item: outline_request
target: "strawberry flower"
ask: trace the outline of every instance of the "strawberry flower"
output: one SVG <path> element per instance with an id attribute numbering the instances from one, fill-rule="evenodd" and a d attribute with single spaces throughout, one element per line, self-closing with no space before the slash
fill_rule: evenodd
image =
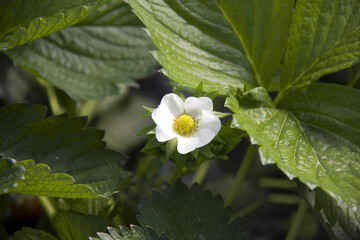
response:
<path id="1" fill-rule="evenodd" d="M 177 149 L 180 154 L 186 154 L 209 143 L 218 133 L 221 127 L 221 123 L 218 117 L 213 113 L 213 104 L 211 99 L 207 97 L 202 97 L 198 98 L 194 97 L 189 97 L 184 101 L 176 94 L 171 93 L 165 95 L 162 99 L 159 106 L 152 113 L 152 118 L 157 125 L 155 131 L 157 140 L 160 142 L 165 142 L 174 138 L 177 138 Z"/>

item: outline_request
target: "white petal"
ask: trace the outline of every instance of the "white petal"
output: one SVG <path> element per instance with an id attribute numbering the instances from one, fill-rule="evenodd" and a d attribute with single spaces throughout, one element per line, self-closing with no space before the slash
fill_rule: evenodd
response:
<path id="1" fill-rule="evenodd" d="M 169 110 L 166 106 L 161 106 L 161 105 L 153 111 L 151 115 L 152 118 L 154 122 L 158 125 L 165 127 L 165 126 L 169 127 L 172 126 L 175 117 Z"/>
<path id="2" fill-rule="evenodd" d="M 177 137 L 178 141 L 177 149 L 180 154 L 185 154 L 190 152 L 196 149 L 198 145 L 199 141 L 199 138 L 197 137 L 192 136 L 188 137 L 179 136 Z"/>
<path id="3" fill-rule="evenodd" d="M 177 95 L 173 93 L 169 93 L 171 94 L 166 94 L 162 99 L 160 103 L 159 107 L 166 107 L 172 115 L 176 117 L 184 112 L 184 103 L 182 99 Z"/>
<path id="4" fill-rule="evenodd" d="M 215 134 L 216 135 L 219 131 L 221 127 L 221 123 L 218 117 L 212 112 L 206 111 L 202 111 L 202 115 L 200 119 L 199 118 L 198 127 L 199 131 L 202 129 L 208 129 L 212 130 Z"/>
<path id="5" fill-rule="evenodd" d="M 155 129 L 156 139 L 160 142 L 165 142 L 174 138 L 175 137 L 177 137 L 177 134 L 172 130 L 174 129 L 170 128 L 171 129 L 157 125 Z"/>
<path id="6" fill-rule="evenodd" d="M 197 118 L 198 118 L 201 116 L 202 110 L 208 111 L 212 111 L 213 109 L 213 103 L 211 99 L 207 97 L 202 97 L 198 98 L 192 97 L 188 97 L 185 101 L 184 106 L 185 112 L 191 116 Z"/>
<path id="7" fill-rule="evenodd" d="M 206 145 L 211 142 L 211 140 L 215 137 L 217 133 L 210 129 L 199 129 L 195 134 L 194 132 L 193 137 L 197 137 L 199 140 L 199 144 L 198 142 L 197 148 L 199 148 Z"/>

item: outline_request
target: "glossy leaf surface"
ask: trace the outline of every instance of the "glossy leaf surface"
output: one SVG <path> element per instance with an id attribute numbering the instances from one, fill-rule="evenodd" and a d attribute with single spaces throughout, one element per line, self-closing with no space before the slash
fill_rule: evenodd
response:
<path id="1" fill-rule="evenodd" d="M 280 104 L 281 110 L 273 108 L 264 101 L 256 101 L 252 90 L 245 93 L 231 91 L 231 97 L 227 99 L 226 105 L 234 112 L 233 126 L 247 131 L 253 144 L 259 145 L 259 152 L 263 164 L 275 163 L 291 179 L 296 177 L 310 188 L 320 187 L 338 202 L 346 202 L 352 209 L 356 209 L 360 202 L 360 140 L 358 136 L 360 129 L 360 91 L 352 88 L 330 84 L 317 84 L 289 93 Z"/>
<path id="2" fill-rule="evenodd" d="M 173 80 L 182 85 L 195 88 L 202 82 L 204 91 L 217 91 L 221 94 L 225 93 L 224 88 L 229 85 L 237 87 L 242 86 L 246 83 L 253 87 L 257 85 L 252 68 L 241 45 L 240 41 L 221 11 L 215 0 L 206 1 L 192 0 L 178 1 L 180 0 L 157 0 L 153 1 L 147 0 L 131 0 L 129 3 L 148 29 L 151 38 L 159 50 L 153 53 L 155 57 L 163 67 L 162 72 Z"/>

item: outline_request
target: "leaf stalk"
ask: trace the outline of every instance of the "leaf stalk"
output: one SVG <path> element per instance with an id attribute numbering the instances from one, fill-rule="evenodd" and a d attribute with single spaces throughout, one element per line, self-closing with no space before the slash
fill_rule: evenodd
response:
<path id="1" fill-rule="evenodd" d="M 300 204 L 297 211 L 295 215 L 295 217 L 292 223 L 289 231 L 285 240 L 296 240 L 298 234 L 301 227 L 301 225 L 305 216 L 307 212 L 307 207 L 308 209 L 307 203 L 304 201 L 306 200 L 301 200 Z"/>
<path id="2" fill-rule="evenodd" d="M 225 200 L 225 206 L 227 206 L 233 204 L 242 185 L 245 179 L 250 166 L 255 153 L 257 148 L 255 145 L 250 144 L 239 168 L 233 184 Z"/>

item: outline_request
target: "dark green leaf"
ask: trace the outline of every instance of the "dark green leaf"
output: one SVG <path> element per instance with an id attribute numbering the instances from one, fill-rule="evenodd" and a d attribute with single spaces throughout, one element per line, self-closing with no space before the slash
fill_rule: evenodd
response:
<path id="1" fill-rule="evenodd" d="M 46 36 L 58 31 L 63 28 L 73 25 L 86 17 L 95 10 L 95 8 L 103 2 L 102 0 L 59 0 L 55 1 L 49 0 L 29 0 L 25 1 L 19 0 L 2 0 L 0 3 L 0 49 L 5 50 L 34 40 L 38 38 Z"/>
<path id="2" fill-rule="evenodd" d="M 121 169 L 125 161 L 125 157 L 121 154 L 105 148 L 102 140 L 103 132 L 93 129 L 84 129 L 86 121 L 84 118 L 75 118 L 69 119 L 64 115 L 45 118 L 46 112 L 44 107 L 37 105 L 14 104 L 6 106 L 0 109 L 0 151 L 3 157 L 15 159 L 18 163 L 1 160 L 0 174 L 2 178 L 14 180 L 10 183 L 6 180 L 0 189 L 6 189 L 10 192 L 15 192 L 58 197 L 92 197 L 109 196 L 120 189 L 129 185 L 131 174 Z M 19 170 L 13 171 L 18 166 L 25 170 L 19 176 Z M 53 174 L 49 175 L 51 170 Z"/>
<path id="3" fill-rule="evenodd" d="M 284 66 L 281 78 L 281 88 L 285 89 L 305 84 L 318 79 L 322 76 L 329 73 L 335 72 L 348 67 L 359 61 L 360 51 L 360 17 L 360 2 L 357 0 L 329 0 L 319 1 L 297 0 L 295 11 L 293 15 L 290 37 L 289 38 L 284 60 Z"/>
<path id="4" fill-rule="evenodd" d="M 140 202 L 139 209 L 141 215 L 137 218 L 142 226 L 149 226 L 155 230 L 158 234 L 164 234 L 170 239 L 178 240 L 183 239 L 199 239 L 216 240 L 220 239 L 225 240 L 249 239 L 249 234 L 243 230 L 239 219 L 229 223 L 231 211 L 230 208 L 224 208 L 222 199 L 218 196 L 213 198 L 211 193 L 202 191 L 199 185 L 195 184 L 189 190 L 178 178 L 172 188 L 169 184 L 164 184 L 160 192 L 154 192 L 152 200 L 143 198 Z"/>
<path id="5" fill-rule="evenodd" d="M 218 0 L 220 6 L 225 16 L 238 36 L 246 53 L 246 55 L 254 70 L 256 79 L 260 86 L 267 88 L 272 80 L 273 76 L 278 68 L 285 48 L 290 26 L 294 2 L 293 0 L 275 0 L 259 1 L 237 0 Z"/>
<path id="6" fill-rule="evenodd" d="M 155 62 L 148 52 L 153 48 L 153 45 L 141 28 L 136 26 L 124 26 L 120 27 L 110 26 L 105 27 L 97 26 L 78 26 L 65 29 L 50 36 L 6 52 L 14 61 L 18 65 L 32 72 L 37 76 L 51 82 L 56 86 L 64 90 L 72 96 L 88 99 L 98 99 L 110 95 L 119 94 L 120 90 L 117 84 L 126 84 L 135 85 L 134 79 L 138 79 L 143 78 L 154 72 Z"/>
<path id="7" fill-rule="evenodd" d="M 12 236 L 7 240 L 57 240 L 56 238 L 49 234 L 43 231 L 26 227 L 18 231 Z"/>
<path id="8" fill-rule="evenodd" d="M 227 100 L 226 105 L 234 112 L 233 125 L 247 132 L 253 144 L 259 145 L 259 152 L 263 164 L 275 163 L 290 178 L 297 178 L 311 188 L 320 187 L 338 201 L 347 203 L 351 208 L 356 209 L 360 203 L 360 140 L 359 136 L 360 130 L 360 91 L 353 88 L 331 84 L 315 84 L 288 94 L 280 104 L 281 110 L 262 105 L 258 102 L 251 101 L 244 95 L 232 90 L 231 95 Z"/>
<path id="9" fill-rule="evenodd" d="M 120 84 L 137 85 L 134 80 L 146 77 L 155 72 L 156 62 L 150 54 L 149 51 L 154 49 L 154 45 L 140 25 L 135 25 L 125 20 L 135 16 L 131 11 L 128 5 L 121 1 L 112 1 L 98 11 L 94 13 L 97 17 L 92 24 L 91 20 L 76 26 L 62 30 L 49 36 L 6 52 L 14 61 L 18 65 L 28 70 L 37 76 L 52 83 L 72 96 L 85 99 L 100 99 L 110 95 L 120 94 Z M 124 15 L 124 19 L 119 22 L 111 17 L 111 12 Z M 112 19 L 114 23 L 109 22 L 108 18 Z M 99 18 L 102 13 L 103 21 Z"/>
<path id="10" fill-rule="evenodd" d="M 196 88 L 200 82 L 203 82 L 203 90 L 207 92 L 213 91 L 217 91 L 221 94 L 225 94 L 224 87 L 229 85 L 239 87 L 247 83 L 251 86 L 257 85 L 251 65 L 246 57 L 240 42 L 237 36 L 223 15 L 215 0 L 206 1 L 194 0 L 187 0 L 183 1 L 175 0 L 130 0 L 129 2 L 135 12 L 145 24 L 154 43 L 158 47 L 159 51 L 152 53 L 155 57 L 164 68 L 162 71 L 169 77 L 181 85 L 193 88 Z"/>

